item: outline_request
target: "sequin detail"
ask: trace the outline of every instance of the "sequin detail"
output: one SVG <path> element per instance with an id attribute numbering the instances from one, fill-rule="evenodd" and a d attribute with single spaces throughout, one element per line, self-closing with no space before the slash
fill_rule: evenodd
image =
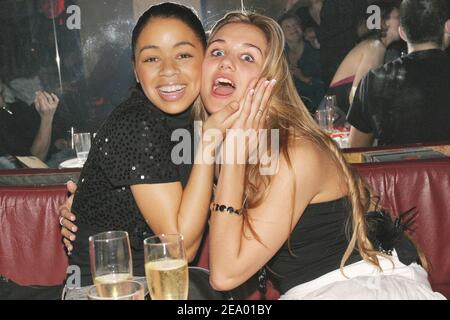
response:
<path id="1" fill-rule="evenodd" d="M 179 168 L 171 161 L 171 152 L 173 145 L 170 138 L 172 130 L 167 123 L 168 119 L 160 116 L 161 112 L 140 95 L 134 94 L 128 100 L 116 108 L 99 130 L 93 142 L 89 156 L 82 171 L 80 178 L 84 183 L 80 184 L 76 194 L 72 208 L 80 222 L 87 224 L 100 231 L 115 230 L 123 230 L 129 232 L 131 242 L 139 245 L 144 237 L 152 234 L 137 206 L 130 189 L 130 185 L 143 184 L 162 183 L 180 181 L 180 175 Z"/>

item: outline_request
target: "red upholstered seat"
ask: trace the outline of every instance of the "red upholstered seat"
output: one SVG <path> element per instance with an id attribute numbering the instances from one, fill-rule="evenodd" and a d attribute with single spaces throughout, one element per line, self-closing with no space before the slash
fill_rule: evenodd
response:
<path id="1" fill-rule="evenodd" d="M 429 279 L 434 290 L 440 292 L 450 299 L 450 158 L 445 159 L 364 164 L 357 165 L 358 170 L 375 192 L 380 196 L 382 205 L 387 208 L 391 209 L 392 214 L 396 215 L 415 206 L 419 213 L 415 219 L 413 238 L 426 255 L 430 264 Z"/>
<path id="2" fill-rule="evenodd" d="M 416 218 L 414 238 L 428 257 L 431 267 L 429 275 L 433 288 L 450 298 L 450 159 L 414 161 L 355 165 L 358 170 L 377 194 L 381 197 L 383 205 L 391 209 L 394 215 L 415 206 L 420 213 Z M 65 199 L 65 185 L 50 187 L 26 187 L 0 186 L 0 274 L 21 285 L 56 285 L 62 283 L 65 276 L 67 261 L 62 245 L 58 220 L 58 207 Z M 242 298 L 253 299 L 261 298 L 254 285 L 254 280 L 239 289 Z M 201 249 L 198 265 L 208 268 L 208 245 L 207 240 Z M 278 296 L 278 292 L 270 286 L 266 298 L 275 300 Z"/>
<path id="3" fill-rule="evenodd" d="M 436 160 L 406 161 L 402 162 L 361 164 L 355 165 L 358 171 L 366 180 L 373 191 L 381 197 L 381 203 L 384 207 L 389 208 L 394 216 L 415 206 L 419 212 L 415 221 L 415 231 L 411 236 L 425 253 L 430 264 L 429 279 L 434 290 L 440 292 L 450 299 L 450 170 L 450 159 L 439 159 Z M 254 281 L 250 281 L 245 290 L 248 294 L 247 299 L 257 299 L 261 298 L 255 286 Z M 208 243 L 202 249 L 200 261 L 203 267 L 208 268 Z M 266 298 L 271 299 L 278 298 L 279 294 L 269 282 Z"/>
<path id="4" fill-rule="evenodd" d="M 62 284 L 66 274 L 67 260 L 61 239 L 58 217 L 58 207 L 64 202 L 66 195 L 66 186 L 33 187 L 27 186 L 0 186 L 0 274 L 20 285 L 25 286 L 34 285 L 39 286 L 50 286 Z"/>

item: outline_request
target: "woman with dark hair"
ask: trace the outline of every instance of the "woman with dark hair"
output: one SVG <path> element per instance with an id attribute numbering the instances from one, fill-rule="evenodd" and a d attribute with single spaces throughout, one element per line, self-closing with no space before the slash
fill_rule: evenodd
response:
<path id="1" fill-rule="evenodd" d="M 360 81 L 366 73 L 370 70 L 380 66 L 384 63 L 384 59 L 387 47 L 392 43 L 400 39 L 398 31 L 399 23 L 399 12 L 395 4 L 388 1 L 380 1 L 372 4 L 379 7 L 381 11 L 381 29 L 368 29 L 367 24 L 368 15 L 360 20 L 358 31 L 360 42 L 349 52 L 341 63 L 335 74 L 327 91 L 326 95 L 335 95 L 337 98 L 337 107 L 341 110 L 343 114 L 347 114 L 350 105 L 351 105 L 355 91 Z"/>
<path id="2" fill-rule="evenodd" d="M 206 45 L 206 37 L 201 23 L 192 9 L 173 3 L 164 3 L 150 7 L 139 19 L 132 33 L 132 61 L 137 84 L 130 97 L 115 109 L 98 131 L 78 182 L 78 188 L 74 197 L 72 209 L 77 216 L 78 235 L 73 242 L 74 249 L 69 259 L 70 265 L 78 265 L 81 270 L 81 286 L 93 283 L 89 268 L 88 236 L 111 230 L 127 231 L 130 238 L 134 275 L 144 275 L 144 259 L 143 240 L 154 234 L 168 234 L 179 233 L 183 235 L 188 261 L 193 259 L 200 244 L 207 218 L 212 189 L 214 165 L 203 161 L 202 147 L 214 145 L 205 134 L 200 139 L 198 152 L 195 156 L 195 166 L 191 154 L 173 155 L 172 150 L 176 143 L 171 138 L 174 131 L 188 132 L 193 137 L 192 107 L 198 98 L 201 80 L 201 66 Z M 210 127 L 224 130 L 231 122 L 236 109 L 228 107 L 206 121 L 203 126 L 204 133 Z"/>

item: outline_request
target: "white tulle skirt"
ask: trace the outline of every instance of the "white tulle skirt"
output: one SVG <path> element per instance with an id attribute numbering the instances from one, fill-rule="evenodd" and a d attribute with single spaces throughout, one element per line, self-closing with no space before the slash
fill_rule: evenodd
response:
<path id="1" fill-rule="evenodd" d="M 344 272 L 348 278 L 344 277 L 339 269 L 328 273 L 320 277 L 308 282 L 292 288 L 279 298 L 283 300 L 365 300 L 447 300 L 442 294 L 433 291 L 427 278 L 427 272 L 419 265 L 414 263 L 407 266 L 400 262 L 394 252 L 391 260 L 387 259 L 383 257 L 379 257 L 380 262 L 383 272 L 381 272 L 374 266 L 364 261 L 360 261 L 345 267 Z"/>

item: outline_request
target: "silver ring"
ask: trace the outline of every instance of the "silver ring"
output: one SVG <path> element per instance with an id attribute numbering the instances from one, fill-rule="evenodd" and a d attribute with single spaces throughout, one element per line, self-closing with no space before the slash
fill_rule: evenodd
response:
<path id="1" fill-rule="evenodd" d="M 63 224 L 63 220 L 64 218 L 65 217 L 61 216 L 59 218 L 59 223 L 61 226 L 65 226 Z"/>

